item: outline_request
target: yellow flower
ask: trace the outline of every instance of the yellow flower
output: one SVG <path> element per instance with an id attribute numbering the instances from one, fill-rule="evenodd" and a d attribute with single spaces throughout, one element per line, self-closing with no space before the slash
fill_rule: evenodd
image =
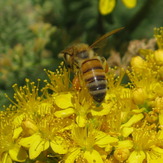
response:
<path id="1" fill-rule="evenodd" d="M 163 110 L 161 110 L 159 116 L 159 120 L 160 126 L 163 130 Z"/>
<path id="2" fill-rule="evenodd" d="M 154 31 L 154 35 L 157 41 L 158 46 L 161 51 L 163 48 L 163 27 L 159 27 L 161 28 L 155 28 Z"/>
<path id="3" fill-rule="evenodd" d="M 146 69 L 147 64 L 146 66 L 146 61 L 142 58 L 139 56 L 135 56 L 137 57 L 133 57 L 131 60 L 131 63 L 130 63 L 132 67 L 132 69 L 134 69 L 137 73 L 145 71 L 143 70 Z"/>
<path id="4" fill-rule="evenodd" d="M 0 129 L 1 133 L 0 140 L 0 162 L 5 163 L 11 163 L 14 161 L 20 162 L 24 162 L 27 158 L 28 156 L 26 151 L 19 145 L 18 144 L 18 139 L 22 131 L 22 129 L 20 128 L 15 128 L 14 130 L 14 126 L 12 122 L 13 120 L 13 113 L 9 112 L 5 111 L 7 112 L 2 112 L 0 113 L 0 117 L 1 121 L 0 122 Z"/>
<path id="5" fill-rule="evenodd" d="M 109 113 L 110 114 L 108 114 L 105 116 L 101 118 L 101 130 L 104 131 L 104 132 L 114 136 L 117 136 L 117 138 L 120 134 L 120 127 L 122 122 L 121 115 L 121 111 L 118 109 L 116 104 L 114 103 L 113 107 L 112 108 Z"/>
<path id="6" fill-rule="evenodd" d="M 126 127 L 128 127 L 138 122 L 144 117 L 143 114 L 136 114 L 138 115 L 134 115 L 127 121 L 129 122 L 127 122 L 121 126 L 121 128 Z"/>
<path id="7" fill-rule="evenodd" d="M 162 67 L 161 66 L 159 70 L 160 78 L 162 81 L 163 79 L 163 66 Z"/>
<path id="8" fill-rule="evenodd" d="M 21 124 L 22 128 L 23 128 L 24 134 L 25 136 L 29 136 L 32 135 L 38 131 L 38 128 L 36 124 L 30 119 L 25 119 L 27 120 L 23 120 Z"/>
<path id="9" fill-rule="evenodd" d="M 0 163 L 25 162 L 29 153 L 29 162 L 33 159 L 37 162 L 49 162 L 49 156 L 53 163 L 56 158 L 58 162 L 63 161 L 67 163 L 82 162 L 86 162 L 90 163 L 97 162 L 101 163 L 125 162 L 131 163 L 144 162 L 153 162 L 162 161 L 163 155 L 163 91 L 162 72 L 163 68 L 162 59 L 162 52 L 163 44 L 162 29 L 156 35 L 159 47 L 157 51 L 147 50 L 143 50 L 143 57 L 135 57 L 131 62 L 131 67 L 127 70 L 127 74 L 130 80 L 130 83 L 122 85 L 122 79 L 124 76 L 125 72 L 122 68 L 119 77 L 115 73 L 116 69 L 109 68 L 109 72 L 106 74 L 108 83 L 108 90 L 104 101 L 97 105 L 93 100 L 83 81 L 80 90 L 72 88 L 69 72 L 62 63 L 59 67 L 56 72 L 46 71 L 50 80 L 45 82 L 45 86 L 39 93 L 39 80 L 37 84 L 26 79 L 26 85 L 22 87 L 14 86 L 15 91 L 13 104 L 6 108 L 4 112 L 0 112 Z M 122 1 L 125 3 L 128 1 Z M 49 88 L 51 93 L 49 93 Z"/>
<path id="10" fill-rule="evenodd" d="M 79 92 L 73 93 L 73 94 L 69 92 L 70 93 L 61 93 L 55 96 L 54 97 L 55 103 L 59 110 L 55 112 L 55 116 L 65 118 L 63 117 L 68 117 L 73 114 L 75 115 L 76 120 L 77 124 L 81 127 L 84 127 L 86 123 L 87 119 L 87 115 L 90 111 L 92 103 L 92 99 L 88 93 L 89 92 L 85 89 L 84 89 Z"/>
<path id="11" fill-rule="evenodd" d="M 137 2 L 137 0 L 122 0 L 122 1 L 127 8 L 134 8 L 136 6 Z"/>
<path id="12" fill-rule="evenodd" d="M 112 102 L 104 102 L 98 107 L 94 106 L 91 108 L 94 108 L 90 110 L 90 111 L 93 117 L 94 116 L 103 116 L 108 114 L 114 106 L 113 107 L 114 103 Z"/>
<path id="13" fill-rule="evenodd" d="M 128 157 L 130 153 L 129 149 L 125 148 L 117 148 L 114 152 L 114 156 L 118 161 L 122 162 L 126 160 L 127 160 Z"/>
<path id="14" fill-rule="evenodd" d="M 118 141 L 119 140 L 108 135 L 103 132 L 96 130 L 96 128 L 93 123 L 89 123 L 84 127 L 74 126 L 72 130 L 72 142 L 73 140 L 72 146 L 69 151 L 66 155 L 64 159 L 65 161 L 65 163 L 74 163 L 75 161 L 79 162 L 84 160 L 90 163 L 94 162 L 103 163 L 102 154 L 101 152 L 103 151 L 104 156 L 103 157 L 107 158 L 107 154 L 105 153 L 103 148 L 104 148 L 109 144 L 114 143 Z M 101 150 L 99 150 L 96 146 L 100 147 Z"/>
<path id="15" fill-rule="evenodd" d="M 146 159 L 148 160 L 151 156 L 151 158 L 153 157 L 157 158 L 161 156 L 163 153 L 163 149 L 157 146 L 158 141 L 158 137 L 157 132 L 150 127 L 145 125 L 140 128 L 136 129 L 134 129 L 134 131 L 132 135 L 133 137 L 133 141 L 134 147 L 133 145 L 134 150 L 133 151 L 129 157 L 127 161 L 130 163 L 134 162 L 133 161 L 133 159 L 135 163 L 138 162 L 144 162 L 142 161 Z"/>
<path id="16" fill-rule="evenodd" d="M 30 80 L 29 79 L 25 79 L 26 83 L 26 85 L 22 87 L 22 86 L 19 88 L 16 83 L 15 85 L 14 83 L 13 87 L 15 92 L 14 95 L 15 102 L 11 100 L 12 103 L 17 107 L 19 112 L 22 113 L 26 112 L 27 113 L 31 112 L 33 113 L 37 111 L 37 107 L 40 102 L 42 98 L 42 97 L 38 95 L 39 93 L 39 84 L 40 80 L 38 78 L 38 85 L 36 86 L 34 82 L 30 82 Z"/>
<path id="17" fill-rule="evenodd" d="M 14 122 L 13 120 L 14 125 L 18 127 L 21 126 L 25 129 L 26 133 L 27 134 L 31 134 L 29 133 L 36 130 L 37 126 L 33 126 L 33 124 L 31 123 L 32 120 L 30 119 L 34 116 L 39 116 L 41 117 L 49 114 L 53 114 L 55 110 L 52 99 L 51 100 L 50 96 L 48 100 L 37 101 L 36 99 L 35 103 L 34 101 L 35 105 L 34 107 L 33 105 L 33 101 L 24 101 L 24 104 L 21 104 L 25 106 L 24 108 L 18 108 L 17 112 L 14 117 Z M 32 124 L 30 125 L 29 125 L 30 123 Z M 28 109 L 30 110 L 25 110 Z M 28 126 L 30 127 L 27 127 Z"/>
<path id="18" fill-rule="evenodd" d="M 158 65 L 163 65 L 163 49 L 158 49 L 160 50 L 156 50 L 154 54 L 155 60 Z"/>
<path id="19" fill-rule="evenodd" d="M 135 69 L 131 69 L 133 70 L 129 72 L 127 69 L 127 73 L 131 81 L 132 82 L 131 87 L 133 90 L 132 99 L 133 97 L 133 102 L 139 106 L 140 107 L 145 107 L 145 108 L 148 112 L 152 106 L 151 105 L 155 98 L 159 96 L 162 96 L 162 83 L 160 79 L 160 67 L 155 61 L 153 52 L 147 56 L 146 57 L 146 68 L 142 71 L 138 71 Z"/>
<path id="20" fill-rule="evenodd" d="M 143 163 L 144 159 L 145 161 L 146 156 L 144 151 L 140 150 L 141 151 L 133 151 L 130 156 L 128 160 L 126 161 L 129 163 Z"/>
<path id="21" fill-rule="evenodd" d="M 108 115 L 102 118 L 101 123 L 102 123 L 101 125 L 102 131 L 104 131 L 109 134 L 118 137 L 128 137 L 133 131 L 134 127 L 133 127 L 134 125 L 142 120 L 144 116 L 142 113 L 136 114 L 132 115 L 134 116 L 129 117 L 129 115 L 126 117 L 129 119 L 124 118 L 123 115 L 124 113 L 119 109 L 115 107 L 116 108 L 112 108 L 112 109 Z M 125 122 L 127 123 L 124 123 Z"/>
<path id="22" fill-rule="evenodd" d="M 143 104 L 146 100 L 147 99 L 147 95 L 146 91 L 142 88 L 137 88 L 133 90 L 133 95 L 132 93 L 133 97 L 133 100 L 135 104 L 140 105 L 138 104 Z"/>
<path id="23" fill-rule="evenodd" d="M 99 9 L 101 14 L 104 15 L 111 13 L 114 8 L 116 3 L 115 0 L 100 0 L 99 3 Z"/>
<path id="24" fill-rule="evenodd" d="M 124 137 L 128 137 L 133 131 L 133 127 L 132 126 L 137 123 L 141 121 L 143 118 L 144 116 L 141 112 L 140 114 L 136 114 L 131 117 L 127 122 L 121 125 L 122 134 Z"/>
<path id="25" fill-rule="evenodd" d="M 100 12 L 102 15 L 106 15 L 112 12 L 115 7 L 116 3 L 116 0 L 100 0 L 99 3 L 99 8 Z M 137 0 L 129 0 L 131 1 L 126 0 L 122 0 L 123 4 L 128 8 L 132 8 L 136 6 L 137 2 Z"/>
<path id="26" fill-rule="evenodd" d="M 63 64 L 63 62 L 61 62 L 61 64 L 57 70 L 55 71 L 57 72 L 53 72 L 48 70 L 49 71 L 45 70 L 45 71 L 47 74 L 50 80 L 50 84 L 47 80 L 45 80 L 46 86 L 45 85 L 44 90 L 50 89 L 51 90 L 55 92 L 53 93 L 64 92 L 70 91 L 70 71 L 68 69 L 67 70 Z"/>
<path id="27" fill-rule="evenodd" d="M 152 158 L 150 156 L 148 162 L 153 163 L 159 163 L 163 162 L 163 153 L 160 157 Z"/>
<path id="28" fill-rule="evenodd" d="M 30 136 L 22 138 L 21 139 L 19 143 L 21 145 L 24 147 L 29 148 L 29 158 L 31 159 L 35 159 L 40 153 L 49 149 L 49 147 L 56 153 L 60 154 L 64 154 L 67 153 L 68 148 L 69 144 L 68 137 L 66 130 L 67 130 L 71 129 L 68 127 L 71 125 L 72 121 L 71 119 L 62 119 L 54 117 L 54 115 L 50 114 L 40 117 L 41 116 L 35 117 L 37 116 L 33 117 L 33 122 L 31 121 L 27 124 L 26 123 L 26 128 L 28 128 L 28 126 L 27 125 L 29 124 L 31 127 L 31 122 L 33 127 L 34 126 L 35 131 L 34 133 L 32 129 L 33 134 Z M 37 125 L 37 129 L 35 129 L 36 123 Z"/>

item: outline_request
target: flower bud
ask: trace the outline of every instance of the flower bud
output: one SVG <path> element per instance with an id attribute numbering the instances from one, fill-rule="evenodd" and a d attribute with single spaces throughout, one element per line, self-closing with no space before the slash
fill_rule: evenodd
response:
<path id="1" fill-rule="evenodd" d="M 119 148 L 114 151 L 114 156 L 118 161 L 122 162 L 128 159 L 130 153 L 129 149 L 121 148 Z"/>
<path id="2" fill-rule="evenodd" d="M 134 90 L 132 95 L 134 103 L 138 105 L 141 104 L 143 104 L 147 98 L 147 94 L 146 91 L 142 88 L 138 88 Z"/>
<path id="3" fill-rule="evenodd" d="M 137 57 L 133 57 L 131 60 L 131 65 L 134 70 L 140 72 L 138 71 L 143 70 L 146 64 L 145 65 L 145 60 L 144 60 L 139 56 L 135 56 Z"/>
<path id="4" fill-rule="evenodd" d="M 29 136 L 33 134 L 38 131 L 38 129 L 36 125 L 34 124 L 35 123 L 30 120 L 26 120 L 22 122 L 22 127 L 26 136 Z"/>
<path id="5" fill-rule="evenodd" d="M 156 50 L 154 54 L 155 60 L 157 64 L 162 65 L 163 63 L 163 50 L 161 49 L 157 50 Z"/>

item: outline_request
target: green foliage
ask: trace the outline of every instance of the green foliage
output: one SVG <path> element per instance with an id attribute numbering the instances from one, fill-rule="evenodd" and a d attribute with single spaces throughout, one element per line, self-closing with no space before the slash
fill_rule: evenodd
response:
<path id="1" fill-rule="evenodd" d="M 34 8 L 30 2 L 23 2 L 19 0 L 14 1 L 9 0 L 5 1 L 1 1 L 0 8 L 0 15 L 3 15 L 0 19 L 0 25 L 1 23 L 0 30 L 0 77 L 1 95 L 4 90 L 8 90 L 5 92 L 11 92 L 11 87 L 16 81 L 21 85 L 26 77 L 35 79 L 37 77 L 43 77 L 39 73 L 42 69 L 49 66 L 49 64 L 54 64 L 55 63 L 51 56 L 51 52 L 46 49 L 46 46 L 50 40 L 50 37 L 55 31 L 57 29 L 48 23 L 43 22 L 36 16 L 38 16 L 35 11 Z M 2 95 L 0 98 L 4 101 Z M 35 70 L 33 73 L 33 68 Z"/>
<path id="2" fill-rule="evenodd" d="M 31 22 L 32 20 L 30 17 L 30 9 L 32 8 L 31 4 L 27 1 L 15 0 L 16 1 L 8 0 L 1 0 L 0 3 L 0 46 L 0 53 L 6 52 L 8 48 L 12 48 L 13 47 L 18 43 L 23 43 L 23 44 L 27 42 L 27 40 L 31 38 L 31 33 L 28 28 L 28 26 Z"/>

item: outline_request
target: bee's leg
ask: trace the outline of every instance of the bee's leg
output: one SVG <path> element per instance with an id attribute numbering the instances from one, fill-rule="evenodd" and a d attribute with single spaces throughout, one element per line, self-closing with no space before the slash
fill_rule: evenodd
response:
<path id="1" fill-rule="evenodd" d="M 106 74 L 109 70 L 109 66 L 105 58 L 103 57 L 101 57 L 101 61 L 103 66 L 103 68 Z"/>

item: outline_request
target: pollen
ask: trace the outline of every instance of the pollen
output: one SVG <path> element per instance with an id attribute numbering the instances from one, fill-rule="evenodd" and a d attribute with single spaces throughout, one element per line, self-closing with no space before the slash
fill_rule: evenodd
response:
<path id="1" fill-rule="evenodd" d="M 107 116 L 103 118 L 102 122 L 102 126 L 101 126 L 104 131 L 109 133 L 109 134 L 117 136 L 120 135 L 120 131 L 121 121 L 122 120 L 121 117 L 121 111 L 118 109 L 116 104 L 113 104 L 114 107 L 112 109 Z"/>
<path id="2" fill-rule="evenodd" d="M 156 144 L 158 140 L 157 141 L 157 136 L 156 131 L 151 128 L 151 126 L 144 126 L 146 127 L 142 127 L 134 130 L 133 135 L 132 133 L 134 145 L 135 150 L 141 151 L 142 150 L 150 150 L 150 149 L 153 145 L 157 145 Z"/>
<path id="3" fill-rule="evenodd" d="M 30 80 L 28 79 L 24 80 L 26 81 L 26 85 L 24 86 L 17 87 L 19 86 L 16 84 L 13 85 L 13 88 L 15 92 L 13 98 L 16 100 L 14 101 L 11 100 L 13 104 L 19 108 L 19 111 L 25 110 L 30 111 L 34 109 L 34 106 L 37 106 L 37 104 L 41 99 L 41 97 L 39 95 L 39 85 L 40 79 L 38 79 L 38 82 L 36 86 L 34 82 L 30 82 Z"/>
<path id="4" fill-rule="evenodd" d="M 46 115 L 46 116 L 39 118 L 39 117 L 35 119 L 35 123 L 37 124 L 38 130 L 39 130 L 41 134 L 43 139 L 53 140 L 55 136 L 66 136 L 67 133 L 63 131 L 67 129 L 65 128 L 68 127 L 72 122 L 72 120 L 68 118 L 63 119 L 61 118 L 57 118 L 53 115 Z"/>
<path id="5" fill-rule="evenodd" d="M 10 111 L 5 111 L 7 112 L 1 111 L 0 114 L 0 135 L 1 133 L 0 140 L 0 157 L 2 156 L 3 152 L 5 152 L 11 149 L 12 149 L 12 148 L 14 144 L 13 141 L 14 143 L 13 138 L 13 131 L 12 118 L 12 114 L 10 114 Z"/>
<path id="6" fill-rule="evenodd" d="M 157 41 L 157 42 L 159 49 L 163 49 L 163 27 L 159 27 L 161 28 L 155 28 L 154 31 L 154 35 Z"/>
<path id="7" fill-rule="evenodd" d="M 61 64 L 58 69 L 54 72 L 53 72 L 49 70 L 45 70 L 45 71 L 48 76 L 50 80 L 50 82 L 48 82 L 47 80 L 43 81 L 47 84 L 46 85 L 44 89 L 49 89 L 56 93 L 67 91 L 69 90 L 70 86 L 70 71 L 67 69 L 66 68 L 63 63 L 62 61 Z"/>
<path id="8" fill-rule="evenodd" d="M 72 131 L 72 135 L 73 139 L 78 146 L 80 146 L 83 151 L 90 150 L 92 149 L 95 144 L 95 132 L 93 130 L 92 126 L 87 126 L 82 128 L 78 127 L 74 127 Z"/>

